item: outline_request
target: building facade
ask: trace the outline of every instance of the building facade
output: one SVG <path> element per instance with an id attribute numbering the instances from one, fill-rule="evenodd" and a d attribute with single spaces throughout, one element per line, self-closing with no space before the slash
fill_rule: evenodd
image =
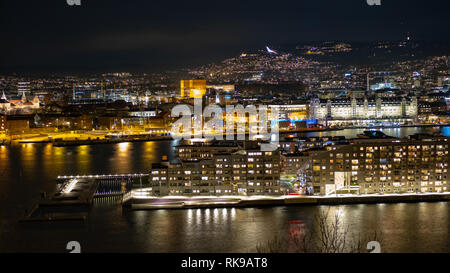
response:
<path id="1" fill-rule="evenodd" d="M 186 98 L 184 97 L 193 98 L 201 98 L 206 92 L 206 80 L 181 80 L 180 83 L 180 94 L 181 98 Z"/>
<path id="2" fill-rule="evenodd" d="M 151 193 L 156 196 L 175 195 L 184 195 L 188 196 L 205 195 L 242 195 L 246 196 L 257 195 L 280 195 L 280 155 L 278 150 L 271 152 L 262 152 L 259 148 L 243 148 L 237 145 L 236 146 L 228 145 L 213 145 L 209 146 L 201 145 L 192 145 L 190 148 L 184 145 L 177 148 L 180 162 L 173 164 L 168 163 L 160 164 L 153 164 L 151 169 L 149 178 Z"/>
<path id="3" fill-rule="evenodd" d="M 370 98 L 366 97 L 362 98 L 356 98 L 354 97 L 349 99 L 329 99 L 325 100 L 317 99 L 312 99 L 310 103 L 310 118 L 314 119 L 329 120 L 347 120 L 370 119 L 391 119 L 414 118 L 417 116 L 417 97 L 407 98 L 385 98 L 387 97 Z"/>
<path id="4" fill-rule="evenodd" d="M 430 138 L 393 140 L 379 139 L 356 140 L 348 145 L 339 145 L 327 147 L 324 151 L 316 153 L 311 159 L 311 177 L 314 194 L 326 195 L 344 193 L 368 194 L 387 193 L 445 192 L 450 191 L 448 171 L 449 167 L 449 138 L 441 137 L 428 137 Z"/>
<path id="5" fill-rule="evenodd" d="M 0 100 L 0 113 L 10 114 L 29 113 L 39 109 L 40 107 L 40 101 L 38 97 L 36 95 L 31 101 L 26 98 L 25 93 L 23 91 L 21 99 L 9 100 L 7 98 L 4 92 L 3 92 L 1 97 Z"/>
<path id="6" fill-rule="evenodd" d="M 4 115 L 0 114 L 0 132 L 2 132 L 6 131 L 6 123 L 7 119 L 6 115 Z"/>

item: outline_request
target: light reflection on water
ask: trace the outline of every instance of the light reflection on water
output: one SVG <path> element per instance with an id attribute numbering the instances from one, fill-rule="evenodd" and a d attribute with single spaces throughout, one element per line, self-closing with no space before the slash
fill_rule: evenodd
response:
<path id="1" fill-rule="evenodd" d="M 233 209 L 228 208 L 210 209 L 147 211 L 134 212 L 127 214 L 126 218 L 141 217 L 145 220 L 134 223 L 135 227 L 129 227 L 135 231 L 138 225 L 142 233 L 133 233 L 133 240 L 139 241 L 143 248 L 135 251 L 156 252 L 253 252 L 257 244 L 264 243 L 278 235 L 289 235 L 294 232 L 307 232 L 314 224 L 314 217 L 320 211 L 329 211 L 330 216 L 337 212 L 341 213 L 343 223 L 353 232 L 362 236 L 370 235 L 376 230 L 382 233 L 383 252 L 395 252 L 399 251 L 410 252 L 449 252 L 449 220 L 447 215 L 449 211 L 448 203 L 441 202 L 437 203 L 397 204 L 378 205 L 285 207 Z M 436 216 L 432 219 L 428 216 L 416 214 L 423 206 L 427 213 Z M 300 224 L 290 223 L 300 220 Z"/>
<path id="2" fill-rule="evenodd" d="M 205 209 L 132 211 L 118 207 L 98 206 L 92 209 L 87 224 L 76 226 L 67 226 L 43 224 L 30 227 L 16 225 L 0 239 L 2 243 L 0 251 L 26 250 L 31 251 L 65 251 L 65 243 L 70 240 L 79 239 L 86 252 L 248 252 L 255 252 L 257 244 L 263 244 L 277 236 L 289 236 L 298 232 L 308 232 L 315 224 L 315 216 L 321 211 L 328 211 L 331 217 L 336 212 L 340 212 L 343 223 L 354 233 L 363 237 L 371 235 L 374 230 L 382 232 L 382 252 L 450 252 L 449 237 L 449 219 L 450 207 L 448 202 L 437 202 L 435 203 L 419 203 L 363 205 L 318 206 L 247 208 L 243 209 L 229 208 Z"/>
<path id="3" fill-rule="evenodd" d="M 35 225 L 25 227 L 17 224 L 17 220 L 30 205 L 30 199 L 38 197 L 40 191 L 52 191 L 55 187 L 55 177 L 59 175 L 72 174 L 132 173 L 148 171 L 152 162 L 158 162 L 162 155 L 168 155 L 169 159 L 174 159 L 173 147 L 175 142 L 168 141 L 142 142 L 120 144 L 65 147 L 54 147 L 49 144 L 27 144 L 0 148 L 0 234 L 0 251 L 65 251 L 65 244 L 71 240 L 79 240 L 87 251 L 148 252 L 244 252 L 255 251 L 256 244 L 265 242 L 278 234 L 286 235 L 296 229 L 291 222 L 299 220 L 301 230 L 307 231 L 314 222 L 314 217 L 320 211 L 341 212 L 344 221 L 352 230 L 364 233 L 380 228 L 387 243 L 385 251 L 427 252 L 431 251 L 450 252 L 449 223 L 450 208 L 448 203 L 389 204 L 368 205 L 284 207 L 239 209 L 233 208 L 145 211 L 132 211 L 110 204 L 108 200 L 100 201 L 91 209 L 89 219 L 85 225 Z M 383 130 L 386 134 L 400 136 L 420 132 L 432 132 L 440 129 L 435 127 L 422 129 L 412 128 L 393 129 L 389 128 Z M 354 137 L 364 129 L 311 133 L 306 135 L 344 135 Z M 450 127 L 444 127 L 442 131 L 450 137 Z"/>
<path id="4" fill-rule="evenodd" d="M 441 132 L 445 136 L 450 137 L 450 126 L 441 127 L 437 126 L 433 127 L 413 127 L 391 128 L 375 128 L 381 131 L 387 135 L 395 137 L 406 137 L 413 134 L 420 133 L 432 133 Z M 361 129 L 349 129 L 330 131 L 315 132 L 299 133 L 299 135 L 308 136 L 344 136 L 347 138 L 356 138 L 357 134 L 361 134 L 368 129 L 359 128 Z"/>

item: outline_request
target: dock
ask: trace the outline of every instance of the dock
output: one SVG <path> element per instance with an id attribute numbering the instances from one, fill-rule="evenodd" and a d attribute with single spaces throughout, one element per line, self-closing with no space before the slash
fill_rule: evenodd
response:
<path id="1" fill-rule="evenodd" d="M 94 198 L 99 183 L 94 179 L 70 179 L 57 191 L 49 197 L 43 196 L 43 198 L 35 203 L 24 217 L 19 220 L 19 222 L 49 222 L 72 221 L 79 221 L 84 222 L 87 217 L 87 212 Z"/>
<path id="2" fill-rule="evenodd" d="M 95 198 L 116 198 L 122 202 L 130 197 L 130 193 L 135 183 L 142 182 L 142 178 L 148 176 L 148 174 L 138 173 L 133 174 L 72 175 L 57 176 L 57 191 L 48 197 L 44 195 L 41 199 L 36 201 L 24 215 L 20 222 L 36 222 L 85 221 L 88 215 L 88 211 L 92 205 Z"/>
<path id="3" fill-rule="evenodd" d="M 94 179 L 72 178 L 69 183 L 73 183 L 75 185 L 66 185 L 73 188 L 59 191 L 53 194 L 50 198 L 43 200 L 38 203 L 40 207 L 48 206 L 46 207 L 59 206 L 89 206 L 92 202 L 98 186 L 98 182 Z"/>
<path id="4" fill-rule="evenodd" d="M 123 202 L 123 206 L 128 206 L 132 210 L 146 210 L 169 209 L 190 209 L 213 208 L 221 208 L 232 207 L 236 208 L 257 207 L 282 206 L 300 206 L 323 205 L 367 204 L 394 203 L 434 202 L 450 202 L 450 193 L 431 193 L 399 194 L 369 195 L 307 196 L 287 196 L 269 197 L 265 196 L 251 197 L 242 196 L 228 197 L 210 197 L 206 198 L 198 197 L 168 197 L 130 198 L 127 202 Z"/>

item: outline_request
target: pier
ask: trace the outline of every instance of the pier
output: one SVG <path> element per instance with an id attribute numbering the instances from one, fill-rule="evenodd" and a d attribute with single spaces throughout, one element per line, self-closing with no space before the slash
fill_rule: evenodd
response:
<path id="1" fill-rule="evenodd" d="M 178 209 L 209 208 L 234 207 L 238 208 L 253 207 L 279 206 L 326 205 L 361 204 L 393 203 L 412 202 L 450 202 L 450 193 L 414 193 L 392 194 L 333 194 L 326 196 L 194 196 L 190 197 L 182 196 L 169 196 L 159 197 L 149 196 L 143 185 L 142 179 L 150 174 L 138 173 L 133 174 L 62 175 L 57 177 L 57 191 L 49 197 L 44 195 L 41 200 L 35 203 L 20 221 L 25 222 L 60 221 L 85 221 L 88 215 L 88 211 L 95 198 L 111 198 L 118 204 L 133 210 Z"/>
<path id="2" fill-rule="evenodd" d="M 35 202 L 20 221 L 21 222 L 64 221 L 85 221 L 87 217 L 89 208 L 91 207 L 95 198 L 115 197 L 122 201 L 124 199 L 124 195 L 130 197 L 127 193 L 131 191 L 134 185 L 139 183 L 142 187 L 142 178 L 149 174 L 136 173 L 134 174 L 114 174 L 92 175 L 66 175 L 57 177 L 57 190 L 51 195 L 47 197 L 46 194 L 42 194 L 41 200 Z"/>
<path id="3" fill-rule="evenodd" d="M 33 204 L 33 205 L 26 215 L 19 222 L 44 222 L 67 221 L 85 221 L 87 216 L 87 212 L 97 191 L 98 183 L 95 179 L 75 178 L 71 178 L 59 186 L 57 191 L 48 197 L 43 193 L 40 200 Z"/>

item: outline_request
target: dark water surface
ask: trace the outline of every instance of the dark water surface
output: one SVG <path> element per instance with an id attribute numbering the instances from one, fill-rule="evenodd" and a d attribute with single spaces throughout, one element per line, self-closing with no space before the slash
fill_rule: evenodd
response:
<path id="1" fill-rule="evenodd" d="M 86 223 L 35 223 L 19 224 L 17 221 L 32 204 L 32 200 L 38 198 L 41 191 L 53 191 L 55 187 L 55 179 L 57 175 L 86 174 L 132 173 L 148 171 L 152 162 L 158 162 L 163 154 L 174 158 L 173 148 L 176 143 L 169 141 L 144 142 L 66 147 L 53 147 L 49 144 L 29 144 L 0 147 L 0 252 L 33 251 L 49 251 L 66 252 L 65 248 L 68 241 L 80 241 L 83 251 L 98 252 L 102 251 L 113 252 L 253 252 L 257 243 L 263 243 L 277 235 L 286 236 L 296 229 L 309 230 L 314 223 L 314 218 L 317 213 L 325 210 L 342 215 L 342 219 L 352 232 L 364 235 L 376 230 L 381 231 L 383 240 L 383 252 L 450 252 L 450 204 L 445 202 L 429 203 L 327 206 L 282 207 L 233 209 L 205 209 L 142 211 L 129 211 L 116 205 L 117 200 L 99 200 L 91 209 Z M 386 134 L 396 136 L 405 136 L 419 132 L 433 132 L 441 130 L 446 135 L 450 135 L 450 127 L 421 128 L 383 129 Z M 348 137 L 354 137 L 364 129 L 347 130 L 313 133 L 307 135 L 344 135 Z"/>

